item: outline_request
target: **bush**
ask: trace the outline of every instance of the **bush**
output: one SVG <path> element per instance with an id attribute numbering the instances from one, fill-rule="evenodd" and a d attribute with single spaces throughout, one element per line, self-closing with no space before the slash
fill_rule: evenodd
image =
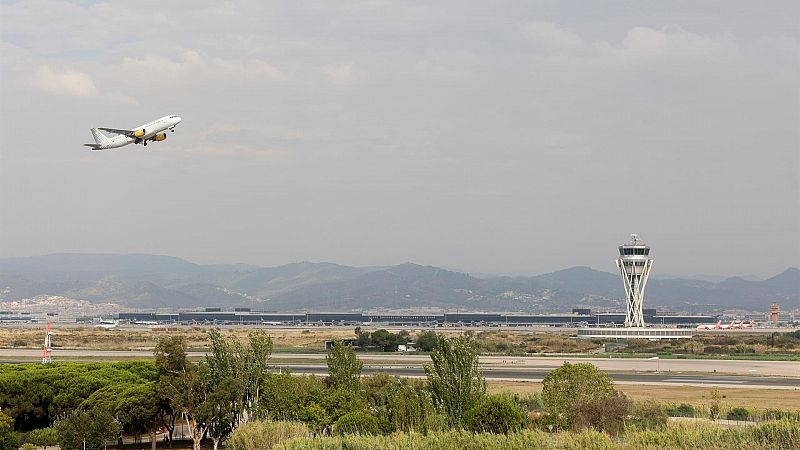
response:
<path id="1" fill-rule="evenodd" d="M 636 403 L 633 410 L 634 422 L 644 429 L 661 429 L 665 428 L 668 421 L 668 417 L 659 404 L 653 401 L 642 402 Z"/>
<path id="2" fill-rule="evenodd" d="M 257 422 L 248 423 L 240 427 L 229 436 L 226 442 L 226 447 L 232 450 L 268 450 L 278 443 L 287 439 L 309 437 L 310 433 L 308 426 L 304 423 L 284 421 L 268 422 L 269 421 Z"/>
<path id="3" fill-rule="evenodd" d="M 696 414 L 695 409 L 691 404 L 682 403 L 678 405 L 671 404 L 665 407 L 664 411 L 668 416 L 673 417 L 695 417 Z"/>
<path id="4" fill-rule="evenodd" d="M 379 434 L 379 425 L 378 420 L 366 411 L 354 411 L 346 414 L 339 418 L 335 423 L 333 427 L 333 433 L 340 435 L 349 434 L 372 435 Z"/>
<path id="5" fill-rule="evenodd" d="M 603 403 L 607 400 L 619 400 L 619 394 L 614 390 L 612 381 L 608 375 L 600 371 L 593 365 L 586 363 L 571 364 L 567 363 L 549 373 L 544 379 L 541 397 L 545 409 L 551 416 L 560 418 L 560 426 L 567 427 L 572 426 L 577 412 L 588 414 L 599 411 L 604 408 Z M 587 415 L 583 419 L 591 419 Z M 615 408 L 621 406 L 616 403 Z"/>
<path id="6" fill-rule="evenodd" d="M 631 411 L 631 402 L 624 394 L 614 391 L 613 395 L 609 397 L 592 399 L 574 402 L 569 409 L 569 413 L 573 418 L 571 425 L 576 430 L 580 430 L 590 428 L 615 434 L 621 432 L 624 426 L 624 421 Z"/>
<path id="7" fill-rule="evenodd" d="M 730 410 L 727 414 L 726 418 L 729 420 L 735 420 L 744 421 L 748 420 L 749 416 L 748 410 L 742 407 L 737 407 Z"/>
<path id="8" fill-rule="evenodd" d="M 530 392 L 524 395 L 510 392 L 501 392 L 499 395 L 506 397 L 513 401 L 517 406 L 525 412 L 543 411 L 543 407 L 540 392 Z"/>
<path id="9" fill-rule="evenodd" d="M 502 396 L 488 396 L 478 401 L 472 409 L 467 412 L 465 419 L 465 424 L 468 430 L 475 432 L 486 432 L 507 434 L 510 432 L 516 431 L 524 427 L 528 421 L 527 415 L 509 398 Z"/>
<path id="10" fill-rule="evenodd" d="M 423 381 L 404 378 L 381 373 L 366 377 L 362 381 L 367 400 L 368 408 L 378 420 L 383 432 L 387 433 L 395 431 L 427 431 L 427 418 L 435 413 L 427 386 Z"/>

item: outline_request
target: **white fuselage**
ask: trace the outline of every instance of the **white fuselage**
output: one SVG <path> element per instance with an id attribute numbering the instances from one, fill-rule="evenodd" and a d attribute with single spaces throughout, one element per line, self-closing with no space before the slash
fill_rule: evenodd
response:
<path id="1" fill-rule="evenodd" d="M 165 116 L 163 117 L 146 123 L 133 129 L 135 131 L 144 131 L 144 135 L 135 138 L 119 134 L 108 138 L 108 141 L 97 147 L 97 149 L 108 149 L 121 147 L 133 143 L 140 143 L 155 139 L 155 136 L 168 130 L 172 130 L 177 124 L 181 122 L 181 118 L 177 116 Z"/>

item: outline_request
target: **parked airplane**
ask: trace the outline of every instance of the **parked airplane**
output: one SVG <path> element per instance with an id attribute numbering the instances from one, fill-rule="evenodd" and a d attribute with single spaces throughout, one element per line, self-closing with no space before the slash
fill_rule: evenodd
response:
<path id="1" fill-rule="evenodd" d="M 698 331 L 699 330 L 706 330 L 721 329 L 722 325 L 721 326 L 722 322 L 721 320 L 714 324 L 704 324 L 697 326 Z"/>
<path id="2" fill-rule="evenodd" d="M 99 328 L 110 329 L 118 327 L 119 323 L 117 320 L 105 320 L 100 317 L 98 324 L 94 327 Z"/>
<path id="3" fill-rule="evenodd" d="M 754 322 L 751 320 L 749 323 L 745 324 L 744 321 L 738 321 L 734 320 L 729 324 L 722 324 L 721 320 L 714 324 L 704 324 L 697 326 L 697 330 L 724 330 L 731 329 L 754 328 Z"/>
<path id="4" fill-rule="evenodd" d="M 134 320 L 132 323 L 136 325 L 158 325 L 159 323 L 160 322 L 154 321 L 146 321 Z"/>
<path id="5" fill-rule="evenodd" d="M 91 150 L 103 150 L 121 147 L 133 143 L 147 145 L 148 141 L 162 141 L 166 139 L 166 135 L 165 131 L 169 130 L 173 132 L 177 124 L 181 122 L 181 118 L 175 115 L 170 115 L 152 121 L 131 130 L 123 129 L 105 128 L 101 127 L 97 128 L 92 128 L 91 131 L 96 143 L 83 145 L 93 148 Z M 100 131 L 116 134 L 116 136 L 108 137 Z"/>

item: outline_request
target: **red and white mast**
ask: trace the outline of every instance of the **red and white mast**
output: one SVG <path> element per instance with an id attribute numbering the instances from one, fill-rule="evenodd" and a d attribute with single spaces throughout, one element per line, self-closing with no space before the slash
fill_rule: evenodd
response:
<path id="1" fill-rule="evenodd" d="M 51 323 L 47 321 L 46 334 L 43 347 L 42 358 L 42 364 L 52 363 L 52 357 L 51 336 L 54 334 L 51 330 Z"/>

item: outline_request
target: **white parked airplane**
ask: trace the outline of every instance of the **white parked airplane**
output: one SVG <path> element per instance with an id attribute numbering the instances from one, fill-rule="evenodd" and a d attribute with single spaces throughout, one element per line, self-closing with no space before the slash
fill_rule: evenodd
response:
<path id="1" fill-rule="evenodd" d="M 104 320 L 101 316 L 97 325 L 94 326 L 97 328 L 110 329 L 118 327 L 119 323 L 118 321 L 113 319 L 109 320 Z"/>
<path id="2" fill-rule="evenodd" d="M 102 127 L 90 129 L 97 143 L 84 145 L 92 148 L 92 150 L 103 150 L 121 147 L 133 143 L 137 144 L 142 143 L 145 147 L 148 141 L 162 141 L 166 139 L 166 135 L 165 131 L 169 130 L 174 132 L 175 126 L 183 120 L 175 115 L 170 115 L 152 121 L 131 130 L 124 129 L 104 128 Z M 117 136 L 108 137 L 100 131 L 112 133 Z"/>
<path id="3" fill-rule="evenodd" d="M 697 326 L 698 331 L 699 330 L 707 330 L 722 329 L 722 322 L 721 320 L 714 324 L 704 324 Z"/>

